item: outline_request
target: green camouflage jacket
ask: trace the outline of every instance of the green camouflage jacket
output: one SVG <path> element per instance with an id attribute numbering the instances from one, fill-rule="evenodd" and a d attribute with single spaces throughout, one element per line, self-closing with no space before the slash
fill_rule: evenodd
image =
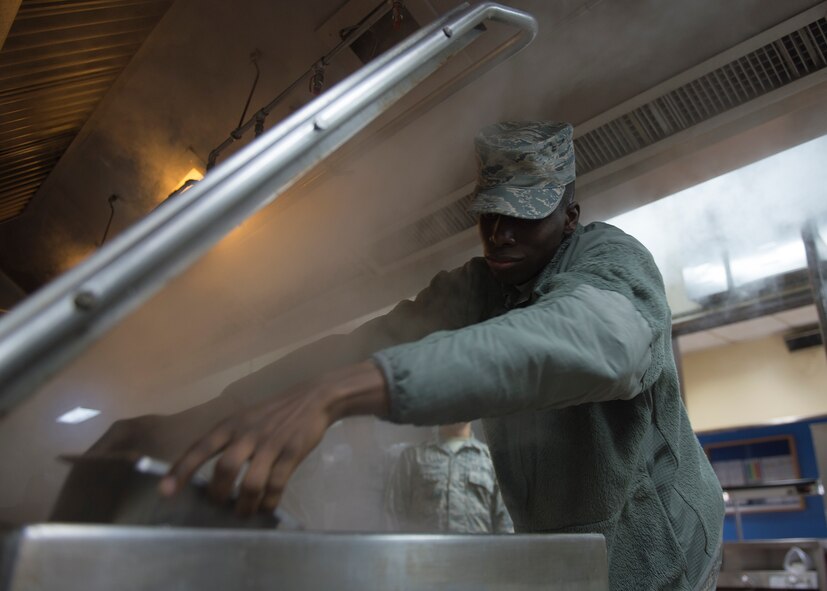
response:
<path id="1" fill-rule="evenodd" d="M 413 301 L 403 301 L 385 316 L 372 320 L 349 335 L 330 337 L 286 357 L 229 387 L 227 394 L 246 404 L 318 371 L 373 356 L 390 386 L 391 421 L 429 425 L 467 421 L 482 417 L 502 493 L 517 532 L 594 532 L 606 535 L 612 591 L 691 590 L 702 584 L 716 560 L 721 540 L 724 509 L 721 488 L 693 432 L 680 396 L 678 377 L 671 347 L 671 318 L 659 272 L 649 252 L 637 241 L 611 225 L 595 223 L 577 229 L 539 276 L 528 299 L 518 297 L 495 281 L 480 257 L 453 271 L 440 273 Z"/>
<path id="2" fill-rule="evenodd" d="M 386 493 L 386 510 L 396 529 L 404 531 L 470 533 L 512 533 L 513 526 L 502 499 L 488 448 L 478 440 L 471 438 L 464 441 L 456 451 L 441 442 L 432 442 L 408 447 L 402 452 L 393 469 Z"/>

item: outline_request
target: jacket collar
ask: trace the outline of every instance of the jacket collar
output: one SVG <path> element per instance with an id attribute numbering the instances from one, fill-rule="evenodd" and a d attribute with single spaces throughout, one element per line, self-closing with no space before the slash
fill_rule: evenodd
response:
<path id="1" fill-rule="evenodd" d="M 535 302 L 542 294 L 540 288 L 548 282 L 550 278 L 558 272 L 563 255 L 569 247 L 575 237 L 580 235 L 584 229 L 579 223 L 572 234 L 565 236 L 550 262 L 534 278 L 523 284 L 512 286 L 501 284 L 504 300 L 504 307 L 508 310 L 520 307 Z"/>

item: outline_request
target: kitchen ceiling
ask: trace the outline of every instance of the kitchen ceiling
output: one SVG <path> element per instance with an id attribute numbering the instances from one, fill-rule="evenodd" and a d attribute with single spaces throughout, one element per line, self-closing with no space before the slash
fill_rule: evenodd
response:
<path id="1" fill-rule="evenodd" d="M 678 336 L 679 348 L 682 355 L 698 351 L 766 337 L 788 333 L 795 329 L 818 324 L 818 315 L 814 306 L 806 306 L 779 313 L 721 326 L 714 329 Z"/>
<path id="2" fill-rule="evenodd" d="M 480 124 L 507 117 L 560 117 L 577 123 L 578 137 L 593 143 L 592 133 L 607 138 L 606 145 L 618 145 L 646 119 L 659 120 L 682 96 L 681 126 L 663 127 L 632 152 L 612 153 L 603 165 L 582 172 L 577 189 L 587 219 L 599 218 L 669 194 L 675 185 L 690 184 L 755 157 L 755 151 L 773 152 L 827 128 L 823 107 L 811 105 L 824 77 L 824 4 L 806 0 L 767 4 L 759 0 L 659 4 L 578 0 L 556 3 L 525 0 L 512 3 L 538 17 L 541 35 L 524 52 L 402 128 L 341 151 L 231 235 L 184 278 L 170 285 L 155 312 L 138 312 L 139 336 L 186 317 L 187 330 L 172 334 L 168 347 L 193 350 L 192 372 L 264 354 L 371 313 L 415 292 L 436 269 L 455 264 L 476 251 L 476 237 L 463 207 L 474 172 L 469 140 Z M 258 51 L 261 76 L 250 102 L 252 110 L 270 101 L 340 41 L 339 33 L 376 7 L 376 0 L 314 0 L 287 19 L 279 3 L 250 0 L 231 6 L 217 0 L 176 0 L 40 189 L 27 213 L 0 225 L 0 269 L 29 292 L 92 252 L 154 208 L 192 167 L 199 167 L 236 124 L 255 75 L 249 56 Z M 448 1 L 409 0 L 406 4 L 418 22 L 425 23 L 455 5 Z M 327 87 L 362 64 L 354 54 L 343 51 L 326 71 Z M 313 98 L 302 83 L 272 112 L 268 125 Z M 468 63 L 487 49 L 485 43 L 456 61 Z M 159 367 L 174 367 L 160 349 Z M 299 321 L 316 304 L 324 311 Z M 821 119 L 798 120 L 803 112 Z"/>
<path id="3" fill-rule="evenodd" d="M 188 0 L 162 0 L 52 2 L 29 0 L 23 2 L 0 57 L 0 97 L 11 97 L 0 122 L 0 163 L 5 173 L 0 185 L 0 268 L 23 289 L 30 292 L 99 246 L 111 222 L 111 237 L 151 210 L 191 168 L 203 168 L 209 152 L 232 130 L 253 80 L 250 53 L 260 52 L 261 79 L 250 105 L 254 110 L 279 93 L 339 41 L 339 31 L 351 26 L 376 6 L 376 0 L 313 0 L 287 18 L 280 3 L 246 0 L 231 10 L 219 3 Z M 613 108 L 784 22 L 820 3 L 804 0 L 768 4 L 759 0 L 658 4 L 643 1 L 573 0 L 553 3 L 525 0 L 511 3 L 537 16 L 541 35 L 524 54 L 499 70 L 507 88 L 521 88 L 519 95 L 501 97 L 503 85 L 473 111 L 460 115 L 454 107 L 439 109 L 467 129 L 483 118 L 552 114 L 583 125 L 578 138 L 580 176 L 625 160 L 631 152 L 640 152 L 725 111 L 819 71 L 825 64 L 824 10 L 756 43 L 755 47 L 619 113 Z M 407 0 L 406 5 L 417 22 L 424 23 L 457 4 L 447 0 Z M 361 64 L 354 54 L 341 54 L 327 72 L 327 87 Z M 299 89 L 268 119 L 268 125 L 311 98 Z M 401 207 L 412 215 L 434 194 L 431 188 L 410 186 L 419 195 Z M 63 161 L 49 184 L 42 183 L 83 125 L 71 158 Z M 101 110 L 94 109 L 126 64 L 131 63 Z M 158 22 L 162 24 L 140 55 L 135 53 Z M 468 170 L 470 158 L 454 159 L 456 170 Z M 399 243 L 396 250 L 421 247 Z M 468 51 L 467 60 L 482 52 Z"/>

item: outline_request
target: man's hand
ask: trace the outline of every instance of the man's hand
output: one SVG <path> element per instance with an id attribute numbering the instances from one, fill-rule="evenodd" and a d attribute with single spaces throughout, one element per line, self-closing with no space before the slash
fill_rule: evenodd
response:
<path id="1" fill-rule="evenodd" d="M 373 362 L 367 361 L 332 372 L 318 379 L 292 387 L 274 399 L 237 413 L 224 421 L 194 444 L 175 464 L 160 486 L 161 494 L 170 495 L 184 486 L 200 466 L 212 456 L 223 451 L 216 464 L 210 488 L 211 495 L 217 502 L 226 502 L 232 495 L 235 483 L 243 467 L 249 462 L 249 466 L 241 481 L 236 511 L 246 515 L 258 510 L 272 511 L 277 507 L 287 482 L 298 465 L 319 443 L 330 425 L 347 416 L 372 414 L 385 417 L 389 411 L 387 388 L 382 374 Z"/>
<path id="2" fill-rule="evenodd" d="M 109 428 L 87 451 L 86 455 L 109 455 L 121 453 L 146 455 L 170 461 L 182 455 L 189 447 L 194 439 L 238 408 L 237 404 L 228 398 L 218 397 L 208 402 L 172 415 L 145 415 L 116 421 Z"/>

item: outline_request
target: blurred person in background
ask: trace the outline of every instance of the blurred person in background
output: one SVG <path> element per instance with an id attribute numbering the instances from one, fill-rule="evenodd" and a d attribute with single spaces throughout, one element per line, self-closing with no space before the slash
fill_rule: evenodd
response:
<path id="1" fill-rule="evenodd" d="M 386 509 L 393 530 L 409 532 L 482 533 L 513 533 L 513 525 L 502 500 L 488 447 L 473 436 L 470 422 L 439 426 L 437 440 L 407 447 L 401 454 L 392 470 L 386 497 Z"/>

